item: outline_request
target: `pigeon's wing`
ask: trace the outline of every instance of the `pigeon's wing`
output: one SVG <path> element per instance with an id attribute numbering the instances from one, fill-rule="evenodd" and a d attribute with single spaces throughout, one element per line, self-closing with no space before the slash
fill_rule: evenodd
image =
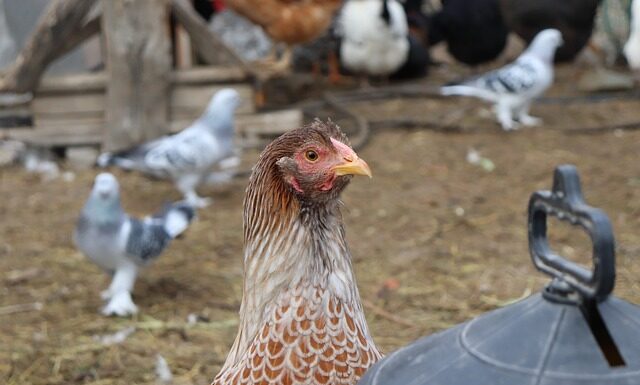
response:
<path id="1" fill-rule="evenodd" d="M 130 218 L 131 229 L 126 246 L 126 254 L 138 264 L 145 265 L 149 263 L 160 255 L 170 242 L 172 238 L 165 229 L 163 224 L 152 221 L 146 221 L 144 222 L 134 218 Z"/>
<path id="2" fill-rule="evenodd" d="M 170 174 L 174 174 L 185 172 L 200 171 L 210 167 L 220 151 L 220 146 L 215 137 L 203 130 L 196 130 L 188 132 L 184 132 L 173 137 L 169 138 L 147 152 L 144 159 L 145 164 L 151 169 L 166 172 Z"/>
<path id="3" fill-rule="evenodd" d="M 470 81 L 466 84 L 470 86 L 475 86 L 500 95 L 510 94 L 515 95 L 519 95 L 524 94 L 538 87 L 540 82 L 540 72 L 538 66 L 534 62 L 527 60 L 519 60 L 509 65 L 494 71 L 488 73 L 479 78 Z"/>
<path id="4" fill-rule="evenodd" d="M 171 136 L 166 136 L 131 148 L 126 150 L 113 153 L 108 152 L 100 155 L 97 161 L 99 166 L 104 167 L 111 165 L 114 165 L 127 170 L 135 170 L 152 174 L 160 177 L 164 176 L 162 172 L 159 173 L 158 170 L 153 170 L 149 168 L 145 161 L 146 155 L 155 148 L 161 146 L 166 141 L 171 139 Z"/>

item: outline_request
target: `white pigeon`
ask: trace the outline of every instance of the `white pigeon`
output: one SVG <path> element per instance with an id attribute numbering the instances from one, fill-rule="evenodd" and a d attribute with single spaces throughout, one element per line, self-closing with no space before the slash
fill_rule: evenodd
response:
<path id="1" fill-rule="evenodd" d="M 529 115 L 529 110 L 533 99 L 542 95 L 552 85 L 554 76 L 553 63 L 556 49 L 564 43 L 560 31 L 553 29 L 545 29 L 537 34 L 527 49 L 511 64 L 483 75 L 455 85 L 441 87 L 441 94 L 449 95 L 474 96 L 494 103 L 494 108 L 498 121 L 504 130 L 512 130 L 517 129 L 519 124 L 527 126 L 532 126 L 541 124 L 541 119 Z"/>
<path id="2" fill-rule="evenodd" d="M 219 91 L 213 96 L 202 116 L 184 130 L 176 134 L 160 138 L 119 153 L 105 153 L 100 155 L 97 162 L 100 167 L 114 165 L 129 170 L 137 170 L 157 177 L 173 179 L 177 188 L 189 203 L 196 207 L 204 207 L 211 203 L 211 199 L 199 197 L 195 190 L 210 173 L 215 166 L 228 159 L 237 156 L 233 141 L 235 129 L 234 119 L 235 111 L 240 104 L 240 96 L 236 90 L 228 88 Z"/>
<path id="3" fill-rule="evenodd" d="M 196 212 L 188 203 L 180 202 L 169 205 L 157 215 L 140 220 L 128 216 L 123 210 L 120 203 L 119 183 L 111 173 L 101 173 L 95 179 L 94 186 L 77 222 L 73 237 L 74 242 L 78 249 L 101 268 L 114 275 L 108 290 L 102 292 L 102 298 L 109 303 L 101 310 L 104 315 L 126 316 L 137 313 L 137 307 L 131 298 L 131 294 L 138 271 L 142 267 L 147 265 L 158 257 L 173 239 L 187 229 Z"/>
<path id="4" fill-rule="evenodd" d="M 338 34 L 341 38 L 340 53 L 340 60 L 345 68 L 355 73 L 377 76 L 387 76 L 398 70 L 406 61 L 409 53 L 408 26 L 405 12 L 401 4 L 396 0 L 351 0 L 344 3 L 337 24 Z"/>

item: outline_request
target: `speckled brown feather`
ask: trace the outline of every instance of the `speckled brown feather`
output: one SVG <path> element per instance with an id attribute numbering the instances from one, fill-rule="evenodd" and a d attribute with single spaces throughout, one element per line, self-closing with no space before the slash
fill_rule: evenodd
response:
<path id="1" fill-rule="evenodd" d="M 213 384 L 355 384 L 368 368 L 382 357 L 371 338 L 364 315 L 351 264 L 351 258 L 346 242 L 338 197 L 317 203 L 301 200 L 284 180 L 277 163 L 282 157 L 291 157 L 298 148 L 311 140 L 331 146 L 330 137 L 348 144 L 346 137 L 334 123 L 316 121 L 312 124 L 285 134 L 266 147 L 254 168 L 247 190 L 244 203 L 245 271 L 244 289 L 238 334 L 225 363 Z"/>
<path id="2" fill-rule="evenodd" d="M 272 39 L 289 44 L 296 44 L 308 42 L 322 35 L 328 28 L 336 12 L 342 4 L 342 0 L 226 0 L 226 4 L 235 11 L 257 24 L 263 27 L 266 32 Z"/>

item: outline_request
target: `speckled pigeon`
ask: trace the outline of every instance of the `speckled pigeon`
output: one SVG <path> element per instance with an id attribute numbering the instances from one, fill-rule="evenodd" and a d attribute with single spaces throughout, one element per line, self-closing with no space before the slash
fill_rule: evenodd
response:
<path id="1" fill-rule="evenodd" d="M 226 159 L 236 156 L 233 140 L 235 128 L 234 123 L 234 114 L 241 101 L 239 94 L 233 89 L 227 88 L 219 91 L 213 96 L 204 113 L 197 120 L 184 130 L 174 135 L 163 137 L 122 152 L 114 153 L 103 153 L 98 159 L 98 165 L 102 167 L 113 165 L 129 170 L 137 170 L 158 177 L 172 179 L 187 201 L 194 206 L 203 207 L 209 204 L 212 200 L 199 197 L 195 190 L 211 172 L 214 167 Z"/>
<path id="2" fill-rule="evenodd" d="M 173 239 L 187 229 L 196 212 L 188 203 L 180 202 L 168 205 L 156 215 L 139 220 L 126 214 L 121 207 L 118 181 L 111 173 L 102 173 L 97 176 L 91 193 L 83 208 L 75 229 L 73 239 L 78 249 L 101 268 L 113 275 L 113 279 L 108 289 L 102 293 L 102 298 L 108 302 L 101 312 L 105 315 L 125 316 L 137 313 L 137 307 L 130 296 L 139 269 L 156 259 L 165 249 Z"/>

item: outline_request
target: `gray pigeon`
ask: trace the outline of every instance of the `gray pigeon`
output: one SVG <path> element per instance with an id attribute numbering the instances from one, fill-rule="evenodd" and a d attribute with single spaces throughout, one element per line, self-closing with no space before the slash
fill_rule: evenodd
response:
<path id="1" fill-rule="evenodd" d="M 161 178 L 171 178 L 175 183 L 177 188 L 184 196 L 188 203 L 196 207 L 203 207 L 209 204 L 212 200 L 199 197 L 195 190 L 210 173 L 214 167 L 236 156 L 233 140 L 235 128 L 234 121 L 234 114 L 241 101 L 238 92 L 233 89 L 227 88 L 219 91 L 214 95 L 202 116 L 184 130 L 174 135 L 163 137 L 122 152 L 101 154 L 98 160 L 98 166 L 103 167 L 114 165 L 129 170 L 137 170 Z"/>
<path id="2" fill-rule="evenodd" d="M 119 185 L 117 180 L 111 173 L 101 173 L 96 177 L 92 191 L 82 211 L 73 235 L 74 242 L 78 249 L 100 267 L 113 275 L 113 279 L 108 289 L 102 293 L 102 298 L 108 302 L 101 312 L 105 315 L 125 316 L 137 313 L 137 308 L 130 295 L 139 269 L 156 259 L 174 238 L 186 230 L 195 214 L 194 208 L 183 201 L 169 205 L 156 215 L 140 220 L 128 216 L 123 210 L 120 203 Z"/>
<path id="3" fill-rule="evenodd" d="M 518 128 L 518 123 L 527 126 L 537 125 L 541 123 L 540 119 L 529 115 L 529 110 L 532 100 L 540 96 L 553 84 L 553 62 L 556 50 L 563 42 L 561 32 L 555 29 L 545 29 L 537 34 L 527 49 L 511 64 L 483 75 L 458 84 L 442 87 L 440 92 L 444 95 L 451 95 L 474 96 L 494 103 L 495 112 L 498 120 L 504 130 L 513 130 Z"/>

